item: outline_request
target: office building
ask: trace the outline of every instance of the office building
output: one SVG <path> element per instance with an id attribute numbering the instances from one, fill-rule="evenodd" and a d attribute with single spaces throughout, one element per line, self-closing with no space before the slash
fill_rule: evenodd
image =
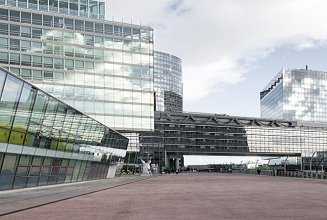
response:
<path id="1" fill-rule="evenodd" d="M 261 118 L 272 118 L 290 120 L 304 121 L 327 122 L 327 88 L 326 90 L 327 82 L 327 72 L 304 69 L 282 69 L 270 83 L 261 91 L 260 96 Z"/>
<path id="2" fill-rule="evenodd" d="M 157 51 L 154 51 L 154 79 L 155 101 L 155 111 L 172 111 L 183 112 L 183 94 L 182 71 L 182 63 L 181 59 L 173 55 Z"/>
<path id="3" fill-rule="evenodd" d="M 43 8 L 39 0 L 37 6 L 25 8 L 20 5 L 20 0 L 15 3 L 5 1 L 6 5 L 1 5 L 0 16 L 0 58 L 1 66 L 5 67 L 43 89 L 107 125 L 119 130 L 136 131 L 153 129 L 153 46 L 152 29 L 148 27 L 123 23 L 107 21 L 103 19 L 95 19 L 91 16 L 78 16 L 69 9 L 67 13 L 61 13 L 61 3 L 55 5 L 55 11 L 51 6 Z M 92 14 L 89 7 L 88 15 Z M 103 17 L 103 13 L 97 17 Z"/>
<path id="4" fill-rule="evenodd" d="M 296 121 L 243 117 L 239 117 L 224 115 L 199 113 L 159 112 L 155 112 L 155 132 L 142 132 L 140 136 L 140 156 L 142 159 L 151 158 L 154 164 L 159 164 L 162 170 L 163 168 L 180 169 L 183 165 L 183 155 L 208 155 L 231 156 L 250 156 L 297 157 L 299 165 L 303 159 L 302 167 L 309 170 L 308 160 L 314 153 L 316 158 L 318 152 L 323 152 L 327 150 L 327 125 L 323 123 L 301 122 Z M 323 162 L 325 166 L 327 162 Z"/>
<path id="5" fill-rule="evenodd" d="M 61 1 L 47 0 L 32 1 L 16 0 L 0 0 L 0 65 L 84 113 L 110 127 L 123 133 L 132 140 L 128 150 L 133 152 L 138 151 L 138 132 L 153 130 L 154 99 L 153 92 L 153 29 L 149 27 L 105 20 L 105 3 L 100 1 L 80 0 Z"/>
<path id="6" fill-rule="evenodd" d="M 0 67 L 0 190 L 73 182 L 106 178 L 110 167 L 123 160 L 126 154 L 128 139 L 122 135 L 93 119 L 81 112 L 4 69 Z"/>

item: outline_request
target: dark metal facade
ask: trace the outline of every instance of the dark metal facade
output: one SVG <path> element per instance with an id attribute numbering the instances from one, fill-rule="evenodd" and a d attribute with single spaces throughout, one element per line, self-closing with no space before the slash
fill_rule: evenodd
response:
<path id="1" fill-rule="evenodd" d="M 183 110 L 183 100 L 182 96 L 174 92 L 170 91 L 164 91 L 164 111 L 182 112 Z"/>

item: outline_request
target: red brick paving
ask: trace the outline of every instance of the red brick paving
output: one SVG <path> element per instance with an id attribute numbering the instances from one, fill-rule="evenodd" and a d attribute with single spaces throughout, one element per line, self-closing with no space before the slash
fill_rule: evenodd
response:
<path id="1" fill-rule="evenodd" d="M 113 219 L 117 220 L 142 219 L 170 219 L 174 220 L 181 219 L 275 219 L 327 219 L 327 181 L 317 181 L 277 177 L 240 175 L 206 174 L 179 174 L 162 176 L 122 186 L 91 194 L 31 209 L 1 217 L 0 220 L 13 219 L 77 219 L 81 220 L 92 219 Z"/>

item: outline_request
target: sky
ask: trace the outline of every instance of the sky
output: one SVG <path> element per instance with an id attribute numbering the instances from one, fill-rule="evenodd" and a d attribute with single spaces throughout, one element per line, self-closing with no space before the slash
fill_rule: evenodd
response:
<path id="1" fill-rule="evenodd" d="M 153 27 L 155 38 L 154 49 L 181 57 L 183 63 L 184 111 L 224 114 L 239 116 L 260 117 L 260 106 L 259 93 L 282 68 L 305 68 L 306 64 L 310 69 L 327 71 L 327 15 L 326 11 L 327 1 L 323 0 L 200 0 L 107 0 L 107 19 L 145 25 Z"/>

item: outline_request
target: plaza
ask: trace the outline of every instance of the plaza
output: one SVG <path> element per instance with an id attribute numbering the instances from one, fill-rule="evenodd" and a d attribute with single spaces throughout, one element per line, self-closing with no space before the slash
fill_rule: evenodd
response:
<path id="1" fill-rule="evenodd" d="M 322 192 L 326 189 L 326 181 L 266 176 L 234 174 L 196 173 L 164 175 L 146 179 L 111 188 L 38 207 L 1 216 L 1 219 L 90 219 L 204 219 L 325 219 L 327 212 L 325 206 L 327 199 Z M 1 204 L 1 207 L 9 206 L 14 207 L 24 204 L 22 200 L 29 199 L 23 196 L 31 189 L 22 189 L 20 200 L 5 204 Z M 7 199 L 11 193 L 16 194 L 14 190 L 0 193 L 1 202 L 5 193 Z M 98 180 L 90 183 L 94 187 L 97 182 L 103 184 L 103 180 Z M 57 186 L 49 186 L 49 195 Z M 66 185 L 62 185 L 60 190 L 65 190 Z M 33 203 L 32 197 L 27 203 Z M 128 177 L 132 179 L 141 177 Z"/>

